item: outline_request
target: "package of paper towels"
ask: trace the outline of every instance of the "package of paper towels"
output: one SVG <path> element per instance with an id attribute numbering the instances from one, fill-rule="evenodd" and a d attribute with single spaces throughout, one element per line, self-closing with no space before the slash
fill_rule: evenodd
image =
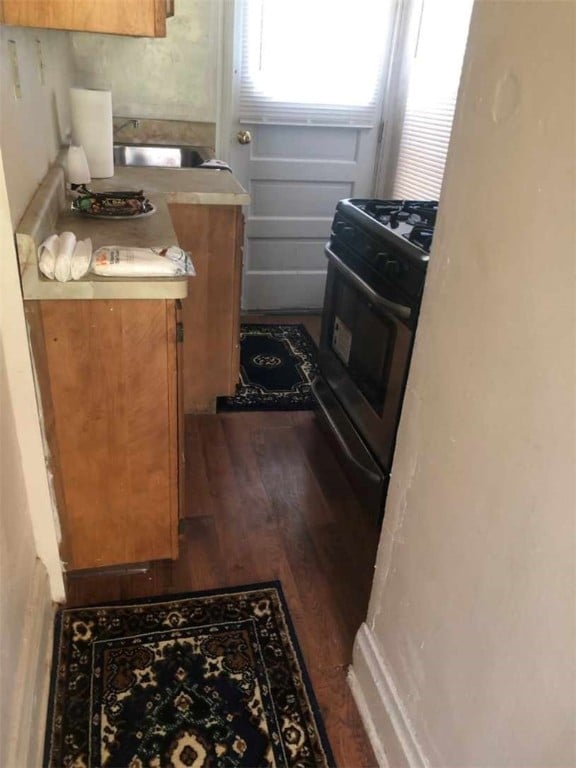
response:
<path id="1" fill-rule="evenodd" d="M 94 254 L 90 268 L 92 272 L 98 275 L 108 277 L 174 277 L 186 275 L 194 276 L 196 273 L 189 253 L 176 246 L 172 246 L 165 248 L 148 248 L 113 246 L 105 246 L 98 249 Z"/>
<path id="2" fill-rule="evenodd" d="M 76 88 L 71 88 L 70 93 L 71 117 L 73 142 L 83 147 L 87 158 L 91 178 L 106 178 L 114 175 L 113 144 L 112 101 L 111 91 Z"/>

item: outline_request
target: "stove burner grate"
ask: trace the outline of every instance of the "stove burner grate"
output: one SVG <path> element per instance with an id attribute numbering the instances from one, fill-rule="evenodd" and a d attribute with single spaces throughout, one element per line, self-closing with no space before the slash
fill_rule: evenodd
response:
<path id="1" fill-rule="evenodd" d="M 430 223 L 415 223 L 410 233 L 406 234 L 405 237 L 411 242 L 429 252 L 431 247 L 434 231 L 434 227 L 429 224 Z"/>
<path id="2" fill-rule="evenodd" d="M 362 207 L 365 213 L 392 229 L 397 229 L 401 221 L 409 225 L 417 225 L 423 223 L 433 228 L 435 224 L 438 205 L 436 201 L 418 201 L 396 200 L 390 201 L 368 200 Z"/>

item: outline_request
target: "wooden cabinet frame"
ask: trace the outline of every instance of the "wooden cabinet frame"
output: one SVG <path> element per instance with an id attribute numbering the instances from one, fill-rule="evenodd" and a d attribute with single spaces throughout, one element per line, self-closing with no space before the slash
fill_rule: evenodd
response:
<path id="1" fill-rule="evenodd" d="M 174 13 L 172 0 L 0 0 L 0 23 L 8 25 L 81 31 L 137 36 L 166 37 L 166 18 Z"/>

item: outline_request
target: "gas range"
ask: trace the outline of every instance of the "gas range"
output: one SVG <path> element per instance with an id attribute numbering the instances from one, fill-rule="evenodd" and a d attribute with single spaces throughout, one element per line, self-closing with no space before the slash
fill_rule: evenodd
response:
<path id="1" fill-rule="evenodd" d="M 396 300 L 402 300 L 417 310 L 423 289 L 438 207 L 437 201 L 380 200 L 376 199 L 343 199 L 337 205 L 332 225 L 330 244 L 331 249 L 342 258 L 377 292 L 389 295 Z"/>
<path id="2" fill-rule="evenodd" d="M 345 199 L 338 202 L 333 220 L 330 239 L 325 248 L 328 264 L 319 353 L 320 375 L 312 386 L 318 402 L 320 417 L 336 438 L 344 466 L 357 492 L 379 522 L 382 517 L 397 430 L 419 313 L 437 210 L 436 201 Z"/>

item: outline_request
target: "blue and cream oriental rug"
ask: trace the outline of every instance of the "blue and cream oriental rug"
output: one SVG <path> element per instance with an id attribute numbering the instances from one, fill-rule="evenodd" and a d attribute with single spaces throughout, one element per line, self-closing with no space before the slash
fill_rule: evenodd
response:
<path id="1" fill-rule="evenodd" d="M 311 389 L 311 383 L 318 374 L 317 357 L 317 348 L 304 326 L 300 324 L 242 324 L 240 336 L 241 351 L 240 368 L 240 382 L 235 396 L 218 398 L 218 411 L 277 410 L 281 411 L 314 409 L 315 399 Z"/>
<path id="2" fill-rule="evenodd" d="M 62 610 L 57 614 L 53 668 L 44 763 L 54 768 L 108 767 L 137 768 L 191 767 L 196 768 L 326 768 L 335 764 L 278 581 L 224 590 Z"/>

